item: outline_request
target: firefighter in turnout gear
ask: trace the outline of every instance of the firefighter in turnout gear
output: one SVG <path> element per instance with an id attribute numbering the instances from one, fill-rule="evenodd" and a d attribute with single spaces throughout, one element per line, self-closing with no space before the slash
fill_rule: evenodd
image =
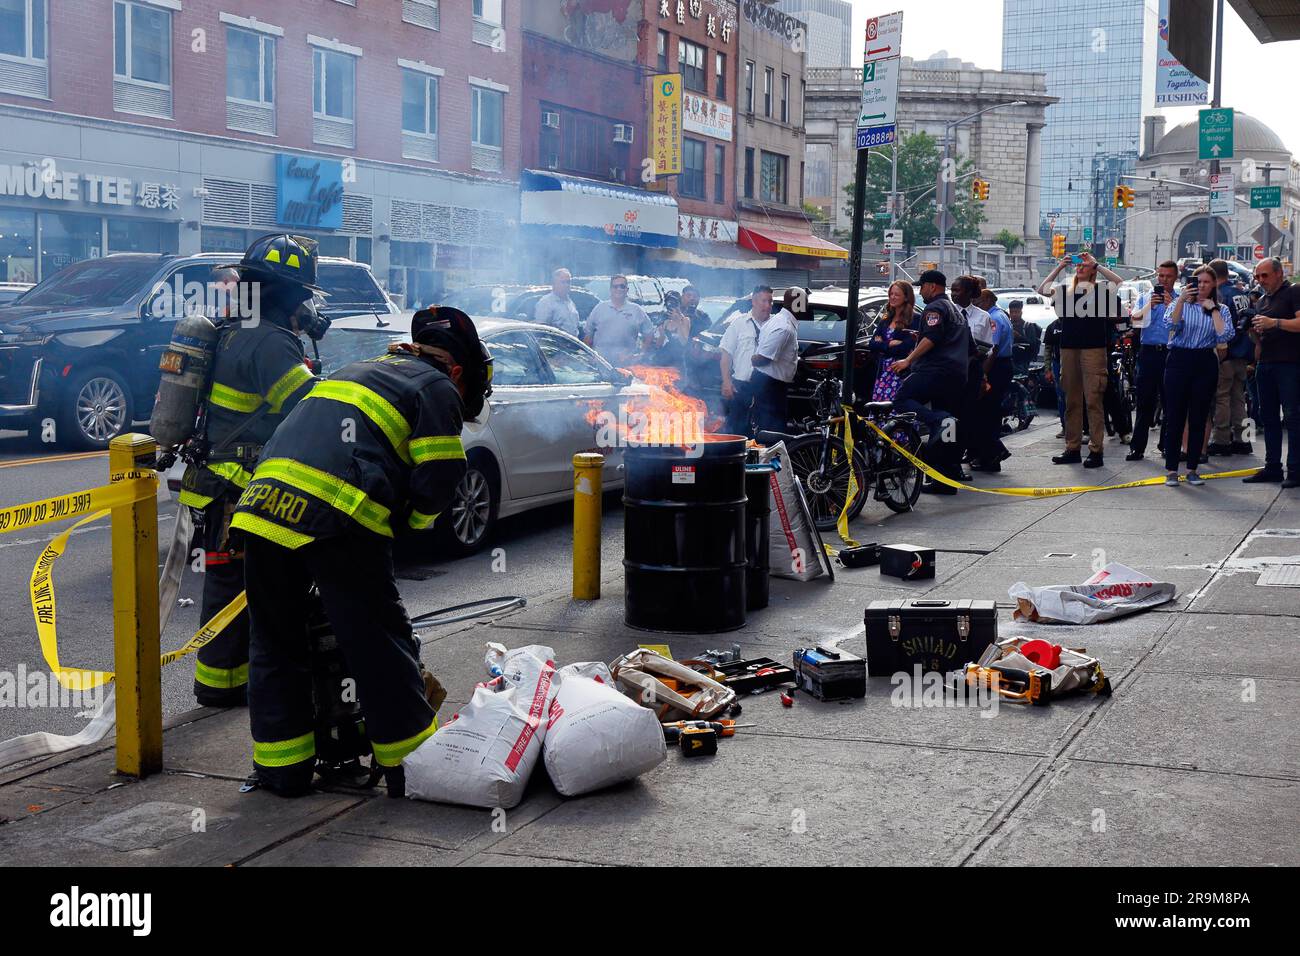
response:
<path id="1" fill-rule="evenodd" d="M 395 584 L 392 539 L 402 529 L 428 530 L 450 502 L 467 466 L 460 435 L 464 418 L 477 418 L 491 389 L 491 361 L 469 317 L 455 309 L 436 307 L 415 314 L 411 343 L 394 344 L 383 357 L 351 364 L 313 387 L 268 442 L 253 478 L 239 500 L 232 524 L 244 541 L 251 629 L 250 706 L 256 785 L 288 797 L 308 791 L 316 758 L 308 628 L 312 584 L 351 671 L 376 766 L 385 772 L 390 796 L 403 794 L 401 761 L 438 728 L 435 713 L 427 700 L 413 631 Z"/>
<path id="2" fill-rule="evenodd" d="M 236 502 L 249 481 L 261 448 L 290 410 L 306 395 L 314 379 L 307 366 L 299 332 L 307 332 L 317 339 L 328 323 L 313 310 L 312 297 L 317 290 L 315 242 L 282 234 L 260 238 L 249 248 L 240 264 L 221 271 L 231 280 L 255 283 L 252 295 L 231 295 L 231 301 L 254 303 L 254 316 L 223 316 L 207 403 L 205 448 L 202 464 L 187 467 L 178 502 L 203 512 L 204 579 L 201 620 L 208 621 L 245 589 L 243 555 L 229 543 L 229 525 Z M 249 653 L 248 612 L 243 612 L 198 652 L 193 688 L 198 704 L 219 707 L 242 706 L 246 701 Z"/>

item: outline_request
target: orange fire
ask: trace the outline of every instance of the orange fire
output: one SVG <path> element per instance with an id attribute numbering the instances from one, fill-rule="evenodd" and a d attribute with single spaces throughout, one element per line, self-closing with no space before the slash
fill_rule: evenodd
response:
<path id="1" fill-rule="evenodd" d="M 721 430 L 723 419 L 710 414 L 704 401 L 685 394 L 676 386 L 682 374 L 675 368 L 637 365 L 626 369 L 648 387 L 648 394 L 633 394 L 621 399 L 618 409 L 591 408 L 586 415 L 588 422 L 598 428 L 612 426 L 620 444 L 691 445 L 700 443 L 706 433 L 715 433 Z"/>

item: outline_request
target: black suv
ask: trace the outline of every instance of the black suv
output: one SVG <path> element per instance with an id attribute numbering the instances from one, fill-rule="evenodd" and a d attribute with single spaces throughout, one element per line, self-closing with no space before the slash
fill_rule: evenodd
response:
<path id="1" fill-rule="evenodd" d="M 55 422 L 55 438 L 61 446 L 98 449 L 150 414 L 160 378 L 159 359 L 170 340 L 175 319 L 185 313 L 184 290 L 191 282 L 207 287 L 214 266 L 237 262 L 239 255 L 207 253 L 194 255 L 119 254 L 69 265 L 27 292 L 18 303 L 0 307 L 0 429 L 41 430 L 47 420 Z M 320 308 L 331 317 L 368 313 L 399 315 L 366 266 L 343 259 L 321 258 L 317 282 L 330 294 Z"/>

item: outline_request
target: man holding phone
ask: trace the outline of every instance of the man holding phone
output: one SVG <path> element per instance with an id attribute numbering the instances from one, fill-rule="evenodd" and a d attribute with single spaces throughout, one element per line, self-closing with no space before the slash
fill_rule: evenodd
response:
<path id="1" fill-rule="evenodd" d="M 1180 272 L 1176 262 L 1164 261 L 1157 268 L 1157 280 L 1152 292 L 1141 299 L 1137 308 L 1131 315 L 1132 326 L 1139 331 L 1140 347 L 1137 362 L 1135 422 L 1127 461 L 1143 460 L 1157 406 L 1161 403 L 1169 336 L 1168 313 L 1179 297 L 1175 288 Z M 1158 444 L 1161 450 L 1164 446 L 1164 426 Z"/>

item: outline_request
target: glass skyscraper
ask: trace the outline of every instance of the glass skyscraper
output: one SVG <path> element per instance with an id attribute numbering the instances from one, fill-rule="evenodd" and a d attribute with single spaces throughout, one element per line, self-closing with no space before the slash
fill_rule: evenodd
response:
<path id="1" fill-rule="evenodd" d="M 1093 242 L 1100 245 L 1109 234 L 1122 237 L 1123 229 L 1116 221 L 1129 211 L 1113 209 L 1112 196 L 1120 175 L 1132 175 L 1140 148 L 1145 0 L 1094 0 L 1077 7 L 1064 6 L 1057 0 L 1004 0 L 1003 41 L 1003 70 L 1046 73 L 1047 92 L 1060 100 L 1047 108 L 1042 140 L 1041 236 L 1064 232 L 1072 244 L 1082 241 L 1084 228 L 1095 228 Z"/>
<path id="2" fill-rule="evenodd" d="M 776 8 L 807 23 L 807 50 L 809 67 L 842 68 L 852 66 L 851 48 L 852 44 L 852 5 L 844 0 L 777 0 Z"/>

